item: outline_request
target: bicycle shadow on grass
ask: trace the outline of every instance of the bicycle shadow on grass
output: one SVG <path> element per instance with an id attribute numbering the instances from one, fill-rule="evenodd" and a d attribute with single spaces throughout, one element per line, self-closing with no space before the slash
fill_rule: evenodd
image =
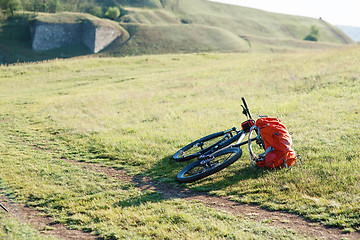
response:
<path id="1" fill-rule="evenodd" d="M 183 168 L 193 161 L 181 162 L 172 161 L 172 156 L 167 156 L 163 158 L 156 164 L 141 175 L 137 175 L 132 178 L 132 183 L 143 191 L 141 194 L 119 201 L 113 206 L 126 207 L 140 206 L 144 204 L 162 202 L 171 199 L 181 199 L 203 195 L 208 195 L 210 191 L 215 191 L 223 189 L 233 185 L 237 185 L 246 180 L 251 179 L 258 179 L 268 174 L 268 171 L 260 169 L 255 169 L 250 163 L 245 165 L 241 159 L 223 170 L 193 183 L 178 183 L 176 180 L 177 173 Z"/>
<path id="2" fill-rule="evenodd" d="M 206 192 L 222 190 L 231 186 L 239 185 L 243 181 L 252 179 L 257 180 L 255 179 L 263 178 L 264 176 L 269 174 L 269 171 L 263 169 L 259 169 L 254 167 L 250 164 L 246 164 L 246 166 L 239 166 L 236 161 L 235 163 L 224 169 L 206 178 L 200 180 L 193 183 L 189 186 L 193 191 Z"/>
<path id="3" fill-rule="evenodd" d="M 136 186 L 143 190 L 143 195 L 120 201 L 114 205 L 125 207 L 134 206 L 138 206 L 145 203 L 151 202 L 151 203 L 164 201 L 168 199 L 183 198 L 188 198 L 193 196 L 206 195 L 211 191 L 221 190 L 230 186 L 239 184 L 239 182 L 250 179 L 255 179 L 260 178 L 267 174 L 267 171 L 259 170 L 248 164 L 244 167 L 240 166 L 236 162 L 227 168 L 226 169 L 193 183 L 178 183 L 176 180 L 176 176 L 179 171 L 187 165 L 191 163 L 191 161 L 185 162 L 175 162 L 170 156 L 166 156 L 150 169 L 146 171 L 143 175 L 138 175 L 133 177 L 132 181 Z"/>
<path id="4" fill-rule="evenodd" d="M 171 156 L 167 156 L 162 159 L 154 166 L 143 173 L 133 176 L 131 180 L 135 187 L 141 189 L 141 194 L 129 197 L 114 204 L 114 206 L 125 207 L 134 207 L 142 205 L 148 203 L 153 203 L 162 202 L 170 198 L 182 198 L 176 194 L 184 190 L 180 185 L 176 183 L 175 178 L 178 165 L 176 162 L 171 159 Z"/>

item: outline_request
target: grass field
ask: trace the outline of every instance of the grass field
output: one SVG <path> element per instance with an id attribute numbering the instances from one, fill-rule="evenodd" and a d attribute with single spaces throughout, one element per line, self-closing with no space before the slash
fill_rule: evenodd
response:
<path id="1" fill-rule="evenodd" d="M 156 55 L 118 58 L 79 58 L 0 67 L 0 185 L 3 193 L 15 200 L 44 211 L 69 227 L 91 231 L 105 239 L 127 238 L 192 239 L 285 238 L 305 238 L 292 231 L 286 231 L 209 208 L 198 202 L 189 202 L 179 199 L 165 199 L 155 191 L 140 191 L 134 184 L 81 168 L 70 162 L 98 163 L 127 171 L 130 176 L 145 175 L 157 181 L 176 185 L 175 174 L 188 163 L 175 163 L 170 159 L 172 154 L 183 145 L 206 134 L 240 125 L 245 118 L 241 113 L 240 102 L 242 97 L 246 98 L 253 116 L 264 115 L 279 117 L 293 134 L 295 150 L 302 155 L 305 164 L 296 166 L 291 170 L 254 170 L 245 149 L 241 159 L 224 171 L 196 183 L 184 185 L 195 191 L 202 191 L 221 196 L 227 196 L 235 201 L 256 204 L 272 210 L 283 210 L 301 215 L 316 222 L 342 228 L 346 231 L 360 231 L 360 146 L 359 106 L 360 82 L 360 48 L 353 46 L 338 49 L 277 54 L 209 54 Z M 20 224 L 13 221 L 1 221 L 7 216 L 0 214 L 0 227 L 12 229 L 8 224 Z"/>
<path id="2" fill-rule="evenodd" d="M 44 236 L 35 231 L 28 225 L 20 222 L 14 219 L 4 216 L 6 214 L 0 213 L 0 237 L 1 239 L 12 240 L 24 239 L 39 240 L 55 240 L 55 238 L 51 237 Z"/>

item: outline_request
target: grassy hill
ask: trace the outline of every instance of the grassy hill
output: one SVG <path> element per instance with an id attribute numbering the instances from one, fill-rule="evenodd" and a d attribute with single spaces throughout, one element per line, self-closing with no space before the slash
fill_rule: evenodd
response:
<path id="1" fill-rule="evenodd" d="M 287 231 L 270 225 L 269 221 L 256 222 L 248 216 L 238 216 L 208 207 L 197 201 L 187 201 L 181 198 L 165 198 L 155 190 L 150 189 L 143 191 L 131 181 L 145 176 L 157 182 L 189 188 L 196 192 L 207 192 L 243 203 L 255 204 L 271 210 L 282 210 L 300 215 L 317 223 L 340 228 L 347 232 L 360 231 L 360 222 L 359 109 L 358 98 L 360 93 L 359 68 L 360 47 L 344 47 L 338 49 L 271 54 L 257 53 L 153 55 L 118 58 L 80 58 L 0 67 L 0 169 L 0 185 L 2 192 L 12 199 L 43 211 L 68 227 L 89 231 L 105 239 L 137 239 L 144 238 L 193 239 L 206 238 L 305 239 L 294 229 Z M 169 158 L 181 146 L 204 135 L 239 125 L 246 118 L 241 114 L 240 100 L 244 95 L 254 116 L 266 115 L 279 117 L 293 134 L 295 150 L 303 156 L 304 164 L 295 166 L 292 171 L 282 170 L 257 170 L 253 168 L 245 148 L 241 159 L 220 173 L 193 184 L 177 185 L 175 175 L 186 163 L 175 163 Z M 95 163 L 127 171 L 130 181 L 121 181 L 116 177 L 92 170 Z M 13 229 L 19 224 L 0 211 L 0 224 L 2 229 Z"/>
<path id="2" fill-rule="evenodd" d="M 116 20 L 132 34 L 130 40 L 125 44 L 121 41 L 116 41 L 99 55 L 104 56 L 116 56 L 165 53 L 214 52 L 262 52 L 291 51 L 299 49 L 317 49 L 337 47 L 354 42 L 338 29 L 321 20 L 310 18 L 273 13 L 244 7 L 234 6 L 201 0 L 145 0 L 143 1 L 97 1 L 90 3 L 104 8 L 115 5 L 122 8 L 122 16 Z M 85 46 L 71 46 L 40 53 L 36 53 L 31 50 L 30 35 L 27 24 L 34 16 L 30 13 L 19 12 L 15 17 L 0 23 L 0 63 L 8 63 L 20 61 L 35 61 L 59 57 L 64 58 L 90 54 Z M 318 42 L 306 42 L 302 40 L 310 31 L 310 26 L 315 26 L 320 32 Z M 55 21 L 62 20 L 57 17 Z"/>
<path id="3" fill-rule="evenodd" d="M 115 44 L 105 53 L 128 54 L 132 52 L 147 54 L 154 53 L 160 49 L 162 53 L 181 52 L 189 52 L 200 49 L 203 42 L 202 50 L 211 51 L 234 52 L 249 51 L 280 51 L 329 47 L 334 47 L 353 42 L 350 38 L 334 27 L 321 20 L 303 17 L 272 13 L 255 9 L 234 6 L 201 0 L 183 0 L 179 1 L 173 0 L 163 0 L 161 8 L 148 8 L 124 7 L 126 14 L 122 17 L 121 22 L 132 34 L 131 40 L 121 49 L 115 50 L 119 47 Z M 308 42 L 304 43 L 303 39 L 309 32 L 311 26 L 315 26 L 320 32 L 319 42 Z"/>

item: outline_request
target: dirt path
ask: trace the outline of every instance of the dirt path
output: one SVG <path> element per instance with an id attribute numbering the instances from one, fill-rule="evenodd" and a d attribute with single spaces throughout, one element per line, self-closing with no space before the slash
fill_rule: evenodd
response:
<path id="1" fill-rule="evenodd" d="M 185 188 L 162 183 L 160 184 L 154 181 L 144 178 L 133 177 L 129 176 L 123 171 L 101 166 L 100 164 L 92 164 L 81 162 L 68 161 L 64 160 L 70 163 L 75 164 L 82 168 L 96 172 L 100 172 L 125 182 L 132 182 L 138 187 L 144 190 L 150 189 L 159 192 L 166 198 L 179 198 L 191 201 L 199 201 L 210 207 L 214 208 L 257 221 L 266 220 L 267 224 L 270 225 L 293 230 L 299 233 L 318 239 L 360 239 L 360 233 L 358 232 L 344 234 L 340 229 L 334 228 L 328 228 L 320 224 L 312 223 L 297 215 L 278 211 L 269 211 L 256 206 L 244 204 L 240 204 L 223 197 L 218 197 L 203 193 L 195 192 Z M 53 235 L 61 239 L 77 240 L 82 239 L 90 240 L 94 239 L 98 239 L 97 237 L 81 231 L 67 229 L 63 224 L 54 224 L 54 220 L 50 217 L 42 215 L 40 212 L 29 208 L 22 204 L 14 203 L 5 196 L 0 195 L 0 200 L 8 209 L 10 214 L 18 220 L 31 224 L 34 228 L 47 235 Z"/>
<path id="2" fill-rule="evenodd" d="M 0 195 L 0 202 L 9 210 L 8 214 L 19 221 L 31 225 L 34 229 L 38 230 L 41 234 L 50 236 L 54 236 L 60 239 L 69 240 L 84 240 L 82 239 L 90 240 L 94 240 L 98 239 L 97 237 L 85 232 L 77 230 L 72 230 L 68 229 L 62 224 L 55 223 L 54 219 L 44 213 L 25 206 L 24 204 L 14 202 L 14 201 L 3 195 Z"/>
<path id="3" fill-rule="evenodd" d="M 360 233 L 358 232 L 344 234 L 340 229 L 334 228 L 328 228 L 320 224 L 311 222 L 306 220 L 302 217 L 297 215 L 278 211 L 271 211 L 263 209 L 259 207 L 246 204 L 241 204 L 227 199 L 223 197 L 212 196 L 206 193 L 195 192 L 185 188 L 175 186 L 168 184 L 160 183 L 144 178 L 130 177 L 123 171 L 107 167 L 104 167 L 98 164 L 89 164 L 82 162 L 75 162 L 78 166 L 92 171 L 105 173 L 109 176 L 118 178 L 118 180 L 132 182 L 138 187 L 144 190 L 153 190 L 161 193 L 166 198 L 179 198 L 191 201 L 191 200 L 200 201 L 210 207 L 218 209 L 237 215 L 241 215 L 257 221 L 268 220 L 267 224 L 283 228 L 291 229 L 302 234 L 319 239 L 360 239 Z M 73 160 L 69 162 L 74 164 Z"/>

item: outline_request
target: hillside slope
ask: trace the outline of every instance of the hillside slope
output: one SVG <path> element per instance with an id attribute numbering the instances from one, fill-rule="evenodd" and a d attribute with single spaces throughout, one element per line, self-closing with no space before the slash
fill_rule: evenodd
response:
<path id="1" fill-rule="evenodd" d="M 116 41 L 101 53 L 102 56 L 118 56 L 148 54 L 171 53 L 207 52 L 268 52 L 285 51 L 301 49 L 315 49 L 341 46 L 354 42 L 339 29 L 322 20 L 304 17 L 272 13 L 260 10 L 200 0 L 156 0 L 122 1 L 113 1 L 96 1 L 91 3 L 105 8 L 112 5 L 121 7 L 122 16 L 117 20 L 130 34 L 130 39 L 125 43 L 120 40 Z M 68 57 L 91 54 L 85 47 L 79 46 L 67 47 L 47 52 L 35 53 L 31 50 L 30 35 L 27 25 L 27 18 L 32 18 L 21 13 L 19 18 L 14 18 L 5 23 L 0 23 L 0 64 L 21 61 L 35 61 L 57 57 Z M 310 33 L 311 26 L 315 26 L 320 34 L 318 42 L 303 41 L 304 37 Z"/>
<path id="2" fill-rule="evenodd" d="M 306 49 L 330 47 L 335 47 L 345 44 L 353 43 L 353 41 L 338 29 L 322 20 L 304 17 L 278 14 L 255 9 L 200 0 L 161 0 L 158 5 L 154 0 L 151 8 L 142 8 L 131 5 L 124 6 L 126 12 L 121 19 L 121 24 L 131 33 L 131 39 L 125 45 L 116 43 L 106 50 L 104 54 L 117 55 L 167 53 L 207 51 L 235 52 L 250 51 L 282 51 L 298 49 Z M 319 42 L 306 42 L 302 39 L 309 33 L 311 26 L 316 26 L 320 33 Z"/>

